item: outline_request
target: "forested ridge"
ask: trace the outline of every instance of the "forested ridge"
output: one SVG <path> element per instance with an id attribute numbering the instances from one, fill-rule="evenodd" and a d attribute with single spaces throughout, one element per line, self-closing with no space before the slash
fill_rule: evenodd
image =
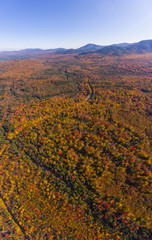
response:
<path id="1" fill-rule="evenodd" d="M 1 103 L 0 118 L 1 194 L 1 212 L 2 218 L 1 239 L 74 239 L 147 240 L 151 238 L 151 186 L 152 176 L 151 169 L 152 145 L 152 54 L 130 55 L 118 57 L 101 56 L 98 53 L 84 55 L 72 54 L 44 55 L 29 59 L 0 62 L 0 99 Z"/>

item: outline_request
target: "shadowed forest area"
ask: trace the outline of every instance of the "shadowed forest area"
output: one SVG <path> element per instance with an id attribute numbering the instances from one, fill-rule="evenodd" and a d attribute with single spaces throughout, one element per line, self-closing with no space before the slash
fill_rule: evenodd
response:
<path id="1" fill-rule="evenodd" d="M 75 53 L 67 54 L 45 54 L 28 59 L 4 61 L 0 63 L 0 147 L 1 167 L 0 171 L 1 181 L 0 199 L 1 207 L 1 228 L 0 235 L 2 239 L 67 240 L 72 239 L 89 240 L 149 240 L 152 233 L 151 216 L 152 174 L 151 170 L 152 148 L 152 53 L 140 54 L 132 54 L 117 56 L 104 56 L 98 53 L 79 54 Z"/>

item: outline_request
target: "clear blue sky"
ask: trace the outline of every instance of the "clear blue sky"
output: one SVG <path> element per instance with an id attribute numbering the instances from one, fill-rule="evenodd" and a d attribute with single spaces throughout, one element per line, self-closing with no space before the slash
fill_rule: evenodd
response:
<path id="1" fill-rule="evenodd" d="M 0 0 L 0 49 L 12 48 L 16 49 L 31 48 L 43 48 L 43 49 L 60 47 L 71 48 L 76 48 L 89 43 L 93 43 L 102 45 L 106 45 L 123 42 L 136 42 L 147 39 L 152 39 L 152 0 Z"/>

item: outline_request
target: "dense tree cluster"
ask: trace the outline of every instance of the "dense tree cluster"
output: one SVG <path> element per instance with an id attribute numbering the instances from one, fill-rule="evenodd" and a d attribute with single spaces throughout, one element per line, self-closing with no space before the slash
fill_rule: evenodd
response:
<path id="1" fill-rule="evenodd" d="M 38 59 L 11 61 L 0 63 L 1 88 L 5 91 L 1 94 L 2 105 L 0 126 L 1 146 L 0 153 L 2 166 L 0 171 L 1 181 L 1 198 L 2 224 L 1 235 L 2 239 L 74 239 L 147 240 L 151 238 L 151 189 L 152 174 L 151 170 L 152 148 L 152 100 L 151 65 L 152 59 L 151 55 L 145 55 L 141 58 L 134 56 L 119 58 L 101 58 L 98 54 L 77 56 L 71 55 L 64 56 L 60 55 L 42 57 Z"/>

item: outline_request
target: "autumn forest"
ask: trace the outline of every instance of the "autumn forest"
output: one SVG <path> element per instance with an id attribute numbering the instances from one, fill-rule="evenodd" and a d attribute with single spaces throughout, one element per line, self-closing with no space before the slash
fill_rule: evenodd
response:
<path id="1" fill-rule="evenodd" d="M 0 177 L 0 209 L 1 213 L 0 238 L 4 240 L 21 240 L 25 239 L 38 240 L 128 240 L 150 240 L 152 234 L 151 230 L 152 180 L 151 164 L 152 156 L 152 53 L 109 55 L 98 52 L 92 53 L 46 53 L 27 58 L 0 61 L 0 156 L 1 160 Z"/>

